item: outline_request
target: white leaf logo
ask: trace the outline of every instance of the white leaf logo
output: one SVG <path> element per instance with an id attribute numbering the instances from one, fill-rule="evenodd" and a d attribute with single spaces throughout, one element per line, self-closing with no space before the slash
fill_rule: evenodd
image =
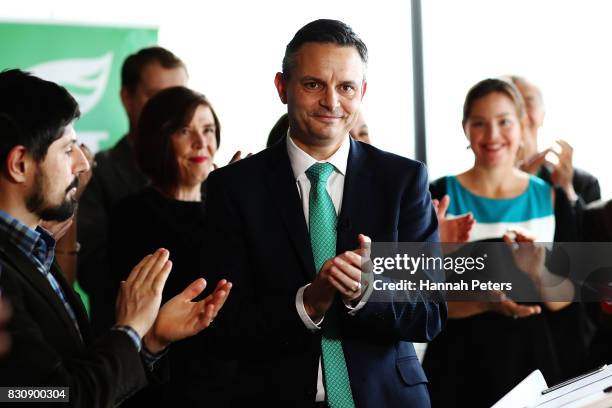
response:
<path id="1" fill-rule="evenodd" d="M 83 115 L 92 110 L 100 100 L 106 88 L 112 64 L 113 54 L 111 51 L 99 57 L 95 58 L 69 59 L 57 60 L 45 62 L 34 66 L 28 69 L 31 73 L 47 80 L 55 82 L 67 88 L 78 103 L 82 114 Z"/>

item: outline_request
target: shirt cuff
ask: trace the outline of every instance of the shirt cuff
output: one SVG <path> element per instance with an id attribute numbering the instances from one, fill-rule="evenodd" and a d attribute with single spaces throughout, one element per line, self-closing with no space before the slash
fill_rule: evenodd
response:
<path id="1" fill-rule="evenodd" d="M 138 351 L 140 352 L 142 347 L 142 341 L 140 337 L 136 331 L 132 328 L 128 326 L 115 326 L 110 330 L 120 331 L 126 333 L 134 343 Z"/>
<path id="2" fill-rule="evenodd" d="M 316 331 L 321 329 L 321 324 L 325 318 L 323 317 L 317 322 L 313 322 L 309 315 L 307 313 L 304 306 L 303 297 L 304 292 L 305 288 L 311 284 L 308 284 L 298 289 L 295 302 L 296 306 L 297 312 L 303 322 L 308 329 L 312 331 Z"/>
<path id="3" fill-rule="evenodd" d="M 365 292 L 361 298 L 357 305 L 353 306 L 350 301 L 343 300 L 344 305 L 348 310 L 349 315 L 354 316 L 360 310 L 364 307 L 372 293 L 373 289 L 373 285 L 367 284 Z"/>
<path id="4" fill-rule="evenodd" d="M 149 351 L 144 344 L 140 352 L 142 358 L 144 362 L 150 371 L 152 371 L 154 366 L 156 362 L 164 356 L 168 352 L 168 347 L 167 347 L 159 353 L 155 354 Z"/>

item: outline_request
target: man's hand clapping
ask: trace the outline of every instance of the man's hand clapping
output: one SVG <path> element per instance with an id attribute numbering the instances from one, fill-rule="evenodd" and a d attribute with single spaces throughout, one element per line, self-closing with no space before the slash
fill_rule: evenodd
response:
<path id="1" fill-rule="evenodd" d="M 169 252 L 164 249 L 159 249 L 154 254 L 146 256 L 132 271 L 126 281 L 122 281 L 116 307 L 117 313 L 117 324 L 131 327 L 138 333 L 141 338 L 149 331 L 157 317 L 161 303 L 163 287 L 171 270 L 172 264 L 169 260 Z"/>
<path id="2" fill-rule="evenodd" d="M 181 293 L 171 299 L 162 306 L 152 328 L 145 336 L 143 340 L 148 350 L 154 353 L 159 352 L 172 343 L 194 335 L 208 327 L 213 321 L 229 295 L 232 284 L 224 280 L 219 281 L 214 292 L 201 301 L 193 302 L 192 300 L 200 294 L 206 286 L 206 281 L 200 277 L 192 283 Z"/>
<path id="3" fill-rule="evenodd" d="M 313 321 L 319 321 L 331 306 L 335 296 L 338 292 L 346 303 L 352 303 L 358 301 L 363 295 L 367 285 L 361 284 L 364 282 L 362 268 L 364 258 L 369 257 L 369 247 L 371 242 L 370 238 L 362 234 L 357 237 L 360 244 L 359 248 L 353 251 L 347 251 L 332 258 L 325 262 L 317 275 L 313 281 L 304 291 L 304 304 L 306 311 Z"/>
<path id="4" fill-rule="evenodd" d="M 200 294 L 206 286 L 206 281 L 201 278 L 196 280 L 180 293 L 168 301 L 160 308 L 163 288 L 172 267 L 172 263 L 169 259 L 169 252 L 164 249 L 160 249 L 153 254 L 146 256 L 132 271 L 126 281 L 122 281 L 117 304 L 117 325 L 128 326 L 135 330 L 142 339 L 149 352 L 158 353 L 173 342 L 192 336 L 209 326 L 220 310 L 229 295 L 232 284 L 224 280 L 219 281 L 214 292 L 201 301 L 191 301 Z"/>

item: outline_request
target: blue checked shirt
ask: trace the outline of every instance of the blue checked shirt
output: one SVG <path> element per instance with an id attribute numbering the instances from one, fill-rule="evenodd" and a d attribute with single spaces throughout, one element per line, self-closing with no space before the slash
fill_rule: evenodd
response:
<path id="1" fill-rule="evenodd" d="M 55 240 L 47 231 L 40 227 L 33 230 L 5 212 L 0 209 L 0 233 L 6 234 L 11 242 L 25 254 L 29 259 L 33 261 L 37 269 L 47 280 L 62 302 L 76 329 L 82 340 L 82 335 L 80 331 L 74 311 L 68 302 L 64 293 L 58 282 L 51 273 L 51 269 L 54 259 Z"/>
<path id="2" fill-rule="evenodd" d="M 0 233 L 7 235 L 10 242 L 14 244 L 20 250 L 36 265 L 37 269 L 47 280 L 62 302 L 76 329 L 82 340 L 82 335 L 76 319 L 76 314 L 68 302 L 64 293 L 58 282 L 52 274 L 51 269 L 54 259 L 55 241 L 49 232 L 39 226 L 34 230 L 24 224 L 4 211 L 0 210 Z M 142 347 L 142 342 L 140 336 L 131 327 L 123 326 L 118 326 L 112 329 L 125 332 L 132 340 L 141 354 L 148 367 L 152 368 L 154 363 L 165 353 L 163 352 L 157 355 L 151 353 Z"/>

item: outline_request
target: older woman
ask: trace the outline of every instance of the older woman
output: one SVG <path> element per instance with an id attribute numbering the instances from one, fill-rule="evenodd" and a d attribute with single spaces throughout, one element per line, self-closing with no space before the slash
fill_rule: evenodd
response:
<path id="1" fill-rule="evenodd" d="M 448 196 L 444 201 L 449 215 L 454 216 L 471 213 L 475 221 L 467 238 L 471 241 L 501 239 L 511 230 L 530 231 L 537 242 L 552 242 L 554 234 L 554 194 L 551 186 L 540 179 L 515 168 L 517 153 L 521 147 L 521 119 L 524 113 L 523 101 L 518 91 L 511 83 L 496 79 L 488 79 L 478 83 L 468 92 L 464 105 L 462 126 L 474 155 L 474 165 L 468 170 L 456 176 L 448 176 L 434 182 L 431 187 L 432 197 L 438 199 Z M 541 369 L 549 381 L 559 380 L 558 360 L 548 326 L 547 315 L 567 306 L 567 302 L 546 302 L 539 304 L 519 304 L 509 300 L 498 302 L 449 302 L 449 320 L 445 329 L 428 347 L 423 364 L 429 378 L 433 406 L 445 407 L 489 407 L 534 369 Z M 519 235 L 523 241 L 526 235 Z"/>
<path id="2" fill-rule="evenodd" d="M 139 166 L 152 183 L 144 190 L 119 202 L 112 213 L 111 222 L 111 264 L 118 275 L 114 277 L 117 283 L 128 275 L 129 266 L 153 249 L 161 247 L 168 249 L 172 255 L 173 268 L 163 292 L 163 299 L 169 299 L 196 278 L 202 276 L 201 247 L 204 230 L 204 213 L 202 184 L 213 168 L 213 159 L 220 143 L 220 123 L 210 103 L 204 96 L 185 87 L 174 87 L 159 92 L 144 106 L 138 125 L 134 148 Z M 205 353 L 204 339 L 200 338 L 190 342 L 177 344 L 170 352 L 170 384 L 160 389 L 146 389 L 133 402 L 134 406 L 146 403 L 180 405 L 194 402 L 206 390 L 207 400 L 221 394 L 214 392 L 227 367 L 224 363 L 215 364 Z M 212 406 L 222 406 L 222 401 L 213 401 Z"/>

